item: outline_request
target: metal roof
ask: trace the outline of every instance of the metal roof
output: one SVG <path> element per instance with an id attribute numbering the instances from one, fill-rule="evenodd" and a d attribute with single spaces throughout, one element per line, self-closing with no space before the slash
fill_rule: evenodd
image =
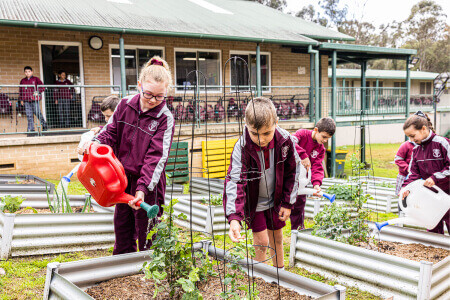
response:
<path id="1" fill-rule="evenodd" d="M 409 55 L 413 55 L 417 54 L 417 50 L 413 49 L 393 48 L 380 47 L 363 45 L 348 44 L 330 43 L 322 43 L 319 47 L 319 49 L 328 50 L 336 50 L 339 52 L 363 52 L 369 54 L 390 54 Z"/>
<path id="2" fill-rule="evenodd" d="M 86 0 L 68 1 L 64 0 L 1 0 L 0 5 L 0 25 L 25 26 L 59 29 L 96 31 L 100 32 L 125 33 L 234 40 L 277 43 L 292 45 L 317 45 L 314 39 L 329 40 L 354 40 L 352 37 L 290 15 L 278 11 L 252 1 L 233 0 Z"/>
<path id="3" fill-rule="evenodd" d="M 374 79 L 378 78 L 379 79 L 406 79 L 406 70 L 376 70 L 370 69 L 366 71 L 366 78 Z M 337 78 L 352 78 L 361 79 L 361 69 L 336 69 L 336 74 Z M 427 72 L 419 71 L 410 71 L 410 78 L 413 80 L 434 80 L 440 73 Z M 332 76 L 332 70 L 330 67 L 328 70 L 328 77 L 331 78 Z"/>

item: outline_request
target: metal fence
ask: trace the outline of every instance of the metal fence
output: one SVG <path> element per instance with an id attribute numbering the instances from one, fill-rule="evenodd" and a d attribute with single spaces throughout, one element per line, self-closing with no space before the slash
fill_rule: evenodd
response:
<path id="1" fill-rule="evenodd" d="M 89 128 L 93 128 L 105 124 L 105 120 L 100 108 L 101 101 L 111 94 L 113 88 L 119 88 L 121 87 L 110 85 L 40 85 L 36 86 L 16 85 L 0 85 L 0 126 L 2 135 L 9 134 L 18 134 L 39 135 L 57 132 L 83 131 Z"/>

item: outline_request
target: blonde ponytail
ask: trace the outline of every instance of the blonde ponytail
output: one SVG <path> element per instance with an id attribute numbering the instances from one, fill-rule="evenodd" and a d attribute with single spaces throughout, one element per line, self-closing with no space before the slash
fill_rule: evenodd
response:
<path id="1" fill-rule="evenodd" d="M 159 56 L 153 56 L 145 65 L 143 69 L 142 69 L 140 73 L 139 80 L 141 83 L 149 80 L 153 80 L 157 82 L 165 82 L 167 87 L 172 85 L 172 77 L 171 73 L 170 68 L 167 62 Z"/>

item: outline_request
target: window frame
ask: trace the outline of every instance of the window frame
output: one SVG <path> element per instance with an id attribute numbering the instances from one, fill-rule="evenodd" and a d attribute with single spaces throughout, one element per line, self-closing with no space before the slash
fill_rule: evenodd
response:
<path id="1" fill-rule="evenodd" d="M 272 93 L 271 89 L 272 89 L 271 79 L 272 75 L 271 64 L 271 52 L 260 52 L 261 55 L 268 55 L 268 74 L 269 78 L 268 82 L 270 87 L 266 90 L 262 89 L 262 94 L 268 93 Z M 246 55 L 250 56 L 251 55 L 256 55 L 256 51 L 235 50 L 230 50 L 229 53 L 229 57 L 230 59 L 232 55 Z M 229 81 L 230 85 L 232 84 L 231 79 L 231 72 L 229 72 Z M 256 90 L 256 86 L 255 84 L 255 88 Z M 250 80 L 251 82 L 251 77 Z"/>
<path id="2" fill-rule="evenodd" d="M 176 56 L 177 52 L 188 52 L 196 54 L 196 68 L 198 71 L 198 52 L 213 52 L 219 54 L 219 88 L 208 89 L 207 93 L 221 93 L 222 91 L 222 49 L 218 49 L 192 48 L 174 47 L 173 50 L 174 80 L 173 78 L 174 84 L 174 88 L 175 94 L 192 94 L 195 92 L 192 90 L 188 90 L 184 91 L 182 88 L 180 89 L 177 88 L 177 73 Z M 199 89 L 200 94 L 205 93 L 205 90 Z"/>
<path id="3" fill-rule="evenodd" d="M 144 50 L 161 50 L 162 52 L 162 58 L 165 59 L 165 47 L 163 46 L 153 46 L 131 45 L 126 45 L 128 44 L 124 45 L 124 49 L 129 50 L 135 50 L 136 56 L 136 62 L 137 82 L 139 78 L 139 55 L 137 50 L 141 49 Z M 120 51 L 120 45 L 118 44 L 109 44 L 108 54 L 109 58 L 110 70 L 110 85 L 114 85 L 112 57 L 112 49 L 119 49 Z M 119 91 L 115 91 L 111 86 L 111 94 L 119 94 Z M 128 89 L 128 85 L 126 88 Z"/>

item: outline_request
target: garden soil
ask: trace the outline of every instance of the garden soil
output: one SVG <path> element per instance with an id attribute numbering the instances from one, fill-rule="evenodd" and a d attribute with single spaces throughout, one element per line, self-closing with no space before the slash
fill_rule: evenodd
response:
<path id="1" fill-rule="evenodd" d="M 152 299 L 154 292 L 154 286 L 153 281 L 149 279 L 145 279 L 143 274 L 117 278 L 103 282 L 90 288 L 86 291 L 90 296 L 97 300 L 104 300 L 108 299 L 115 300 L 135 300 Z M 199 288 L 202 294 L 204 300 L 222 299 L 219 295 L 222 291 L 222 289 L 219 277 L 211 277 L 205 282 L 200 283 Z M 268 283 L 259 278 L 255 278 L 255 287 L 259 292 L 260 299 L 265 300 L 271 300 L 280 298 L 279 297 L 277 284 Z M 304 300 L 314 299 L 308 296 L 301 295 L 292 290 L 280 286 L 281 295 L 281 299 Z M 155 299 L 158 300 L 169 299 L 180 300 L 182 295 L 178 294 L 171 298 L 167 292 L 160 292 Z M 248 277 L 244 276 L 239 281 L 239 285 L 248 285 Z M 240 290 L 240 295 L 244 296 Z M 221 275 L 223 281 L 223 272 Z"/>
<path id="2" fill-rule="evenodd" d="M 433 263 L 437 263 L 445 258 L 450 255 L 450 251 L 440 248 L 433 247 L 415 243 L 411 244 L 405 244 L 394 242 L 381 241 L 377 241 L 377 245 L 372 244 L 372 243 L 368 246 L 367 244 L 359 246 L 376 251 L 400 257 L 419 262 L 423 260 L 428 261 Z"/>

